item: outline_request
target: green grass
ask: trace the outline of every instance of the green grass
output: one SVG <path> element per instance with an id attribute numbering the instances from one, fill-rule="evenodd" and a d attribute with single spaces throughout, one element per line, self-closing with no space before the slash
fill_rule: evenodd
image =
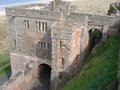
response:
<path id="1" fill-rule="evenodd" d="M 6 19 L 5 15 L 1 15 L 0 18 L 0 68 L 9 63 L 10 63 L 9 50 L 8 49 L 7 40 L 7 36 L 6 23 Z M 2 76 L 11 71 L 10 65 L 9 67 L 7 67 L 2 70 L 0 70 L 0 76 Z"/>
<path id="2" fill-rule="evenodd" d="M 109 37 L 108 37 L 107 41 L 102 44 L 101 46 L 96 48 L 97 53 L 95 55 L 91 55 L 91 54 L 86 57 L 85 61 L 85 65 L 84 65 L 82 70 L 76 77 L 71 80 L 62 88 L 59 90 L 106 90 L 106 86 L 112 82 L 113 80 L 117 79 L 117 75 L 118 65 L 117 67 L 118 59 L 118 54 L 119 46 L 120 36 L 111 36 Z"/>
<path id="3" fill-rule="evenodd" d="M 9 63 L 10 63 L 10 59 L 9 52 L 8 51 L 4 52 L 1 56 L 0 54 L 0 68 Z M 9 66 L 7 67 L 2 70 L 0 70 L 0 76 L 2 76 L 10 72 L 11 72 L 11 67 Z"/>
<path id="4" fill-rule="evenodd" d="M 0 54 L 0 68 L 9 63 L 10 63 L 10 59 L 9 52 L 8 51 L 4 52 L 1 56 Z"/>
<path id="5" fill-rule="evenodd" d="M 0 76 L 2 76 L 6 75 L 6 74 L 11 72 L 11 67 L 9 66 L 7 67 L 2 70 L 0 70 Z"/>

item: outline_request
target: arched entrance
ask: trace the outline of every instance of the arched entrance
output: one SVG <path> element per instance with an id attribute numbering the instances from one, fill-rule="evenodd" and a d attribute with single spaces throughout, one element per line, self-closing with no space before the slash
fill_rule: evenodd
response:
<path id="1" fill-rule="evenodd" d="M 49 65 L 45 64 L 41 64 L 39 65 L 38 74 L 38 78 L 42 86 L 41 85 L 41 89 L 38 90 L 50 90 L 50 83 L 51 71 L 51 67 Z"/>
<path id="2" fill-rule="evenodd" d="M 37 73 L 37 77 L 35 78 L 34 79 L 30 85 L 27 90 L 50 90 L 50 83 L 51 71 L 51 67 L 49 65 L 45 64 L 41 64 L 38 66 Z"/>
<path id="3" fill-rule="evenodd" d="M 89 39 L 90 37 L 89 41 L 90 49 L 91 49 L 97 44 L 101 42 L 102 37 L 102 33 L 99 29 L 93 28 L 89 30 Z"/>

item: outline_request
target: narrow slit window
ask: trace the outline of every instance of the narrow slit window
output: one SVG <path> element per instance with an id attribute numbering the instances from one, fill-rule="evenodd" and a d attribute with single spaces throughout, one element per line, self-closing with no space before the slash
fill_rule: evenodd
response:
<path id="1" fill-rule="evenodd" d="M 44 22 L 42 22 L 42 31 L 44 31 Z"/>
<path id="2" fill-rule="evenodd" d="M 47 22 L 45 22 L 45 31 L 47 31 Z"/>
<path id="3" fill-rule="evenodd" d="M 12 40 L 14 41 L 14 45 L 16 45 L 16 40 Z"/>
<path id="4" fill-rule="evenodd" d="M 46 22 L 42 22 L 36 21 L 35 24 L 35 30 L 38 31 L 47 31 L 47 23 Z"/>
<path id="5" fill-rule="evenodd" d="M 25 29 L 29 29 L 29 21 L 28 20 L 24 20 L 24 25 Z"/>
<path id="6" fill-rule="evenodd" d="M 59 72 L 59 80 L 63 79 L 62 78 L 62 72 Z"/>
<path id="7" fill-rule="evenodd" d="M 40 30 L 43 31 L 43 23 L 41 21 Z"/>
<path id="8" fill-rule="evenodd" d="M 64 42 L 60 41 L 59 42 L 60 47 L 62 47 L 63 43 Z"/>
<path id="9" fill-rule="evenodd" d="M 46 31 L 46 25 L 44 21 L 44 31 Z"/>
<path id="10" fill-rule="evenodd" d="M 39 26 L 37 27 L 39 27 L 39 31 L 41 31 L 41 22 L 38 22 Z"/>
<path id="11" fill-rule="evenodd" d="M 59 75 L 59 79 L 62 79 L 62 75 Z"/>
<path id="12" fill-rule="evenodd" d="M 36 20 L 35 25 L 35 30 L 38 31 L 38 24 Z"/>
<path id="13" fill-rule="evenodd" d="M 65 66 L 65 61 L 63 57 L 62 59 L 61 63 L 62 61 L 62 66 Z"/>

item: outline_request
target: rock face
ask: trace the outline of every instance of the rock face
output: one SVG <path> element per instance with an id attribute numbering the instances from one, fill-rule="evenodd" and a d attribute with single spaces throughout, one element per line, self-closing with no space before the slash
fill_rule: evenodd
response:
<path id="1" fill-rule="evenodd" d="M 94 30 L 95 29 L 99 30 L 102 34 L 102 38 L 103 42 L 106 38 L 108 36 L 106 35 L 111 33 L 112 31 L 117 33 L 118 29 L 114 24 L 120 20 L 120 17 L 116 17 L 104 16 L 85 14 L 79 13 L 74 12 L 75 8 L 72 7 L 70 2 L 67 2 L 59 0 L 55 1 L 48 4 L 36 4 L 20 6 L 6 8 L 6 12 L 8 23 L 8 31 L 9 39 L 11 63 L 12 71 L 12 76 L 10 80 L 3 86 L 1 90 L 14 90 L 23 90 L 27 88 L 33 83 L 36 78 L 40 80 L 40 82 L 43 85 L 48 88 L 47 90 L 52 89 L 50 90 L 55 90 L 66 83 L 69 80 L 75 76 L 80 70 L 81 69 L 83 60 L 85 56 L 86 55 L 90 45 L 90 30 Z M 49 84 L 44 84 L 45 80 L 41 80 L 47 78 L 48 78 Z M 15 88 L 14 86 L 15 83 Z"/>

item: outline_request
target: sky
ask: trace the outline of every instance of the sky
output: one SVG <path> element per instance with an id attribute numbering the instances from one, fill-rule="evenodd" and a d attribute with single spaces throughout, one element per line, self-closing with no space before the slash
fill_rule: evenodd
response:
<path id="1" fill-rule="evenodd" d="M 0 0 L 0 10 L 3 9 L 4 9 L 4 7 L 16 5 L 24 4 L 28 4 L 41 2 L 42 3 L 51 1 L 53 0 Z M 69 1 L 73 1 L 71 0 L 66 0 Z"/>
<path id="2" fill-rule="evenodd" d="M 47 2 L 51 0 L 0 0 L 0 8 L 3 8 L 7 6 L 11 6 L 17 4 L 25 4 L 30 3 L 43 2 Z"/>
<path id="3" fill-rule="evenodd" d="M 47 0 L 0 0 L 0 5 L 12 4 L 17 3 L 29 2 L 34 1 L 49 1 Z"/>

